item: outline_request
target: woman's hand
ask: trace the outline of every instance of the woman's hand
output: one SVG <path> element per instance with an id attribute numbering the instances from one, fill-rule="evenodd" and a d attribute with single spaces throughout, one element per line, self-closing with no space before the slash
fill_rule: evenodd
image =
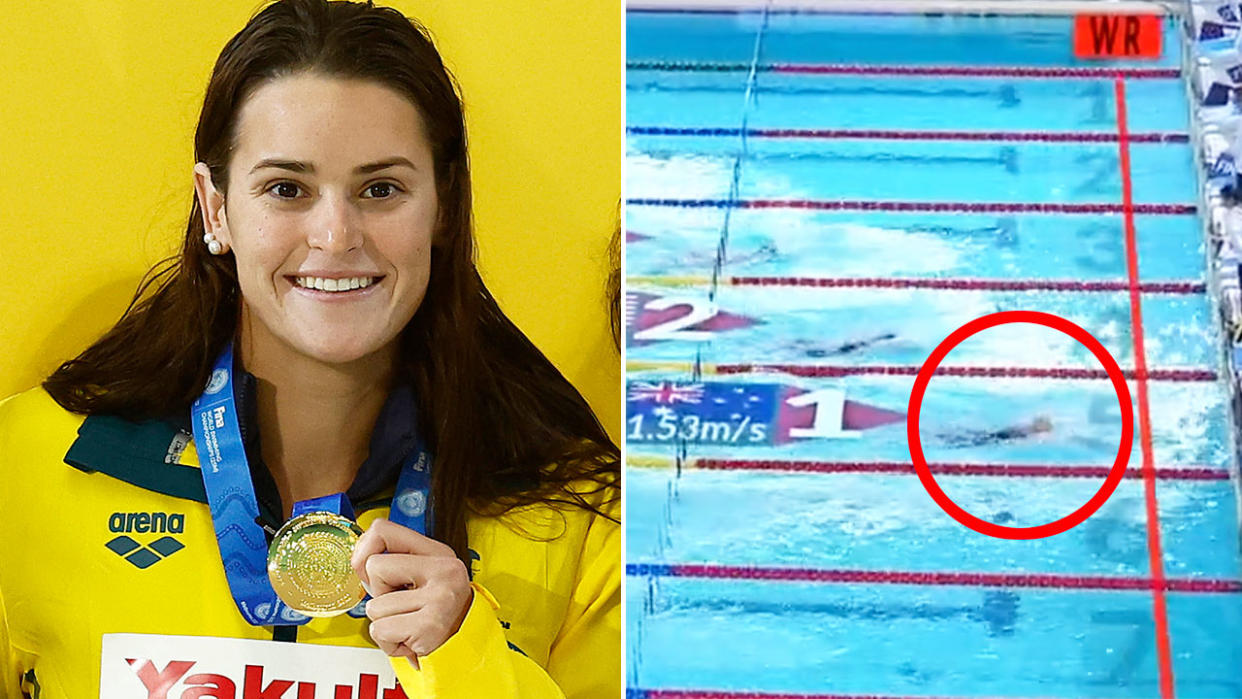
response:
<path id="1" fill-rule="evenodd" d="M 377 519 L 356 544 L 350 563 L 373 597 L 366 605 L 371 637 L 388 656 L 408 657 L 417 667 L 417 657 L 429 654 L 441 645 L 460 628 L 473 598 L 466 567 L 448 546 L 386 519 Z"/>

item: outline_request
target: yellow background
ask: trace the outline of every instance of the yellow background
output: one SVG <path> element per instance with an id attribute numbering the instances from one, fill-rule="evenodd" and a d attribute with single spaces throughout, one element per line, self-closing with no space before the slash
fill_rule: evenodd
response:
<path id="1" fill-rule="evenodd" d="M 31 386 L 87 346 L 120 317 L 143 272 L 174 250 L 184 232 L 192 197 L 193 133 L 210 71 L 221 48 L 265 2 L 162 0 L 35 1 L 6 4 L 0 35 L 0 263 L 0 381 L 0 397 Z M 469 129 L 480 269 L 502 307 L 588 399 L 615 440 L 621 432 L 619 359 L 612 345 L 604 303 L 608 240 L 617 223 L 621 164 L 622 3 L 575 0 L 418 0 L 385 3 L 426 24 L 463 90 Z"/>

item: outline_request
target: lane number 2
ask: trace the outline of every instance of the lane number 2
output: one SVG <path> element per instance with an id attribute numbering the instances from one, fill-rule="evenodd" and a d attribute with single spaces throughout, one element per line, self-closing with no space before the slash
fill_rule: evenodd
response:
<path id="1" fill-rule="evenodd" d="M 644 310 L 662 311 L 682 306 L 688 307 L 689 313 L 665 321 L 643 330 L 634 333 L 634 339 L 645 341 L 657 340 L 706 341 L 712 339 L 713 333 L 710 331 L 689 329 L 716 316 L 719 311 L 715 304 L 705 299 L 685 297 L 663 297 L 653 299 L 644 305 Z"/>

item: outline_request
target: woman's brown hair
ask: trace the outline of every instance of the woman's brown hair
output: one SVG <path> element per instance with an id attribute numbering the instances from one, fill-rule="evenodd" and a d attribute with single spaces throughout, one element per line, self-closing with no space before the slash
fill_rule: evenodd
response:
<path id="1" fill-rule="evenodd" d="M 606 285 L 606 300 L 615 347 L 619 352 L 621 348 L 622 327 L 624 322 L 621 305 L 621 232 L 619 221 L 609 245 L 609 256 L 610 270 Z"/>
<path id="2" fill-rule="evenodd" d="M 437 508 L 433 534 L 466 561 L 466 521 L 469 507 L 504 508 L 537 502 L 566 502 L 599 512 L 584 496 L 603 491 L 615 498 L 620 454 L 581 395 L 502 312 L 482 281 L 474 262 L 470 182 L 464 117 L 456 83 L 443 64 L 425 29 L 393 9 L 362 3 L 315 0 L 279 0 L 262 9 L 225 46 L 213 68 L 195 135 L 195 159 L 208 165 L 215 188 L 226 193 L 239 109 L 257 88 L 272 80 L 303 73 L 376 82 L 406 96 L 421 113 L 434 157 L 443 244 L 433 248 L 429 286 L 420 307 L 401 335 L 401 373 L 411 378 L 418 399 L 419 429 L 435 458 L 432 493 Z M 61 365 L 42 385 L 59 405 L 77 414 L 104 413 L 140 420 L 187 410 L 206 384 L 215 358 L 237 329 L 241 298 L 233 255 L 210 256 L 203 242 L 204 226 L 198 199 L 193 198 L 181 252 L 155 266 L 140 284 L 131 305 L 112 329 L 77 357 Z M 589 484 L 567 489 L 571 480 Z"/>

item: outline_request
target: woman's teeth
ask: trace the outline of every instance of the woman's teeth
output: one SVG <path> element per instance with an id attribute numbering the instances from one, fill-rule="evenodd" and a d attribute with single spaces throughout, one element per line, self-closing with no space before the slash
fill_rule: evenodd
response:
<path id="1" fill-rule="evenodd" d="M 295 281 L 298 286 L 305 288 L 331 292 L 342 292 L 368 287 L 376 280 L 370 277 L 337 279 L 331 279 L 312 277 L 296 277 Z"/>

